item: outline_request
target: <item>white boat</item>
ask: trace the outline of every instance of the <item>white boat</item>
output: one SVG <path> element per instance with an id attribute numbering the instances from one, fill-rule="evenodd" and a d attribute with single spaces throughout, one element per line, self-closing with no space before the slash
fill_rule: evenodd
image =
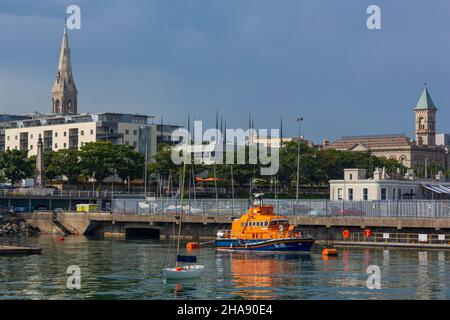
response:
<path id="1" fill-rule="evenodd" d="M 183 266 L 171 268 L 166 268 L 162 270 L 165 279 L 170 280 L 174 280 L 193 279 L 199 277 L 202 273 L 204 269 L 204 266 L 200 265 L 190 265 L 186 266 Z"/>

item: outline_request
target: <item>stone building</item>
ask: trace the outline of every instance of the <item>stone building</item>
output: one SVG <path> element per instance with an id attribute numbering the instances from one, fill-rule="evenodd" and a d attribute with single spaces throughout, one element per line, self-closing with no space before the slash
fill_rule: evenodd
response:
<path id="1" fill-rule="evenodd" d="M 450 199 L 450 183 L 446 181 L 441 171 L 432 179 L 417 179 L 413 173 L 409 172 L 404 176 L 397 174 L 389 177 L 384 168 L 376 168 L 372 177 L 366 178 L 366 169 L 344 169 L 344 179 L 330 181 L 330 200 L 335 201 L 343 200 L 348 201 L 400 200 L 413 199 Z"/>
<path id="2" fill-rule="evenodd" d="M 398 134 L 371 135 L 343 137 L 329 144 L 324 144 L 324 148 L 347 151 L 364 151 L 369 152 L 374 156 L 397 160 L 408 168 L 422 168 L 434 165 L 446 170 L 448 166 L 448 153 L 446 148 L 436 145 L 436 117 L 437 109 L 426 87 L 425 88 L 415 108 L 415 140 L 410 139 L 406 135 Z"/>

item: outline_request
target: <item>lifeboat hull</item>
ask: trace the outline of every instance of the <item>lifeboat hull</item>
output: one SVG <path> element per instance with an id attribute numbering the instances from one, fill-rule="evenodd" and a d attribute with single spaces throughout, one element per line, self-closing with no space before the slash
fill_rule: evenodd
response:
<path id="1" fill-rule="evenodd" d="M 234 252 L 239 251 L 271 252 L 309 252 L 311 248 L 314 243 L 314 239 L 269 239 L 265 240 L 257 239 L 216 239 L 216 249 L 220 251 L 230 251 Z"/>

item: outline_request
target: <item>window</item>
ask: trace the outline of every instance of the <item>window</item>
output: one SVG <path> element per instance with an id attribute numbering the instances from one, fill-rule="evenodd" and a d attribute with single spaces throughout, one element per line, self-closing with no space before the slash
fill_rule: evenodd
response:
<path id="1" fill-rule="evenodd" d="M 338 190 L 338 200 L 342 200 L 343 199 L 342 188 L 338 188 L 337 192 Z"/>
<path id="2" fill-rule="evenodd" d="M 92 135 L 94 134 L 94 130 L 91 129 L 90 132 L 91 136 Z"/>
<path id="3" fill-rule="evenodd" d="M 10 141 L 10 136 L 7 136 L 7 141 Z"/>
<path id="4" fill-rule="evenodd" d="M 137 142 L 133 142 L 133 145 L 136 149 L 137 147 Z"/>
<path id="5" fill-rule="evenodd" d="M 58 132 L 55 132 L 55 137 L 58 137 Z"/>
<path id="6" fill-rule="evenodd" d="M 125 131 L 126 136 L 127 135 L 129 135 L 129 130 L 127 128 Z"/>
<path id="7" fill-rule="evenodd" d="M 397 191 L 396 188 L 393 188 L 392 196 L 392 200 L 395 200 L 396 195 Z"/>
<path id="8" fill-rule="evenodd" d="M 353 199 L 353 188 L 349 188 L 348 191 L 348 200 L 352 201 Z"/>
<path id="9" fill-rule="evenodd" d="M 67 135 L 67 132 L 64 132 L 64 137 L 68 136 Z"/>
<path id="10" fill-rule="evenodd" d="M 59 144 L 55 143 L 55 149 L 59 148 L 58 147 L 58 145 Z"/>
<path id="11" fill-rule="evenodd" d="M 15 139 L 16 140 L 18 140 L 18 136 L 16 134 Z"/>
<path id="12" fill-rule="evenodd" d="M 84 130 L 81 130 L 80 134 L 82 135 L 80 136 L 84 136 Z"/>
<path id="13" fill-rule="evenodd" d="M 349 176 L 350 181 L 351 180 L 353 180 L 353 175 L 351 173 Z"/>
<path id="14" fill-rule="evenodd" d="M 133 133 L 136 137 L 138 133 L 137 130 L 134 130 Z"/>
<path id="15" fill-rule="evenodd" d="M 33 150 L 33 145 L 30 145 L 30 150 Z"/>
<path id="16" fill-rule="evenodd" d="M 66 142 L 65 144 L 64 142 L 63 147 L 66 148 L 67 146 Z"/>
<path id="17" fill-rule="evenodd" d="M 386 200 L 387 198 L 387 189 L 385 188 L 381 188 L 381 200 Z"/>
<path id="18" fill-rule="evenodd" d="M 363 200 L 367 201 L 368 199 L 368 188 L 363 188 Z"/>
<path id="19" fill-rule="evenodd" d="M 402 195 L 400 187 L 398 190 L 398 194 L 397 199 L 400 200 L 402 199 Z"/>
<path id="20" fill-rule="evenodd" d="M 33 134 L 30 134 L 30 139 L 33 139 Z"/>

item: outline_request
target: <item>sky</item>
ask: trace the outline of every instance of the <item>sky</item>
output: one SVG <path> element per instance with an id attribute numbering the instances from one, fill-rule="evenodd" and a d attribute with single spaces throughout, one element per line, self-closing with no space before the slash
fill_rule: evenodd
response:
<path id="1" fill-rule="evenodd" d="M 450 1 L 370 0 L 112 0 L 0 0 L 0 113 L 18 114 L 36 111 L 51 113 L 50 91 L 54 81 L 67 7 L 73 3 L 81 7 L 81 30 L 69 30 L 69 37 L 75 81 L 79 91 L 78 112 L 118 112 L 150 114 L 167 123 L 186 125 L 188 114 L 193 118 L 204 121 L 204 127 L 213 127 L 216 110 L 226 119 L 228 128 L 247 128 L 250 112 L 257 128 L 278 128 L 282 116 L 284 135 L 295 136 L 298 131 L 297 118 L 303 116 L 302 135 L 318 143 L 350 135 L 404 133 L 413 138 L 414 124 L 414 108 L 426 82 L 430 93 L 439 110 L 437 117 L 437 132 L 449 132 L 450 102 Z M 373 4 L 381 8 L 381 30 L 369 30 L 366 25 L 368 6 Z"/>

